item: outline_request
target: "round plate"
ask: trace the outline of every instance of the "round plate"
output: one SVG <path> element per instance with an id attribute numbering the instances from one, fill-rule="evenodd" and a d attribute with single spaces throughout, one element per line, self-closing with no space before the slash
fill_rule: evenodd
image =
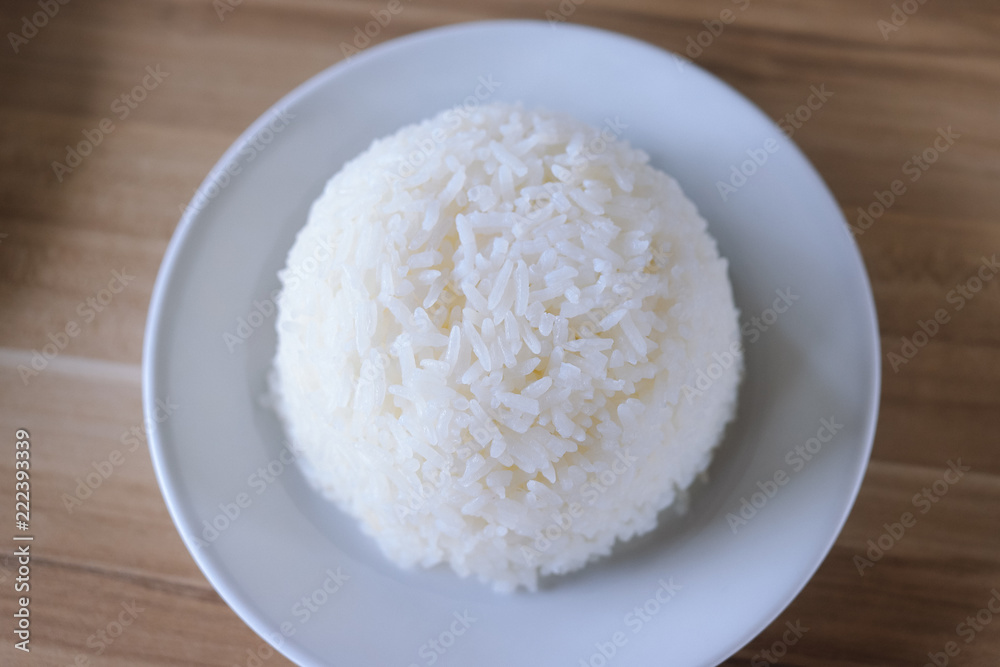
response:
<path id="1" fill-rule="evenodd" d="M 143 385 L 147 423 L 156 424 L 150 446 L 157 477 L 177 529 L 203 572 L 239 617 L 300 665 L 500 666 L 521 665 L 716 665 L 772 622 L 804 586 L 832 546 L 856 496 L 870 453 L 878 402 L 880 354 L 873 300 L 861 259 L 835 201 L 806 158 L 761 111 L 718 79 L 679 57 L 622 35 L 566 24 L 507 21 L 464 24 L 415 34 L 362 52 L 300 86 L 254 124 L 222 157 L 186 212 L 169 246 L 154 290 L 145 342 Z M 284 448 L 281 428 L 261 401 L 275 344 L 273 295 L 287 251 L 324 184 L 343 164 L 378 138 L 454 105 L 473 107 L 493 99 L 564 111 L 598 126 L 608 124 L 678 180 L 706 218 L 729 265 L 747 350 L 738 414 L 684 517 L 664 516 L 659 529 L 570 576 L 548 579 L 539 592 L 504 595 L 445 570 L 403 572 L 389 563 L 355 524 L 312 490 Z M 162 422 L 157 400 L 180 405 Z M 270 650 L 263 642 L 247 649 L 264 658 Z"/>

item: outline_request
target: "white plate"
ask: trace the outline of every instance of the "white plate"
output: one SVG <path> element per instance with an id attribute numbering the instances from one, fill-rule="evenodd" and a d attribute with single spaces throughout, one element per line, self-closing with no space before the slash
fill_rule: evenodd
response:
<path id="1" fill-rule="evenodd" d="M 272 639 L 289 658 L 303 665 L 498 666 L 527 665 L 713 665 L 725 659 L 778 617 L 824 559 L 851 508 L 869 457 L 878 404 L 879 346 L 873 301 L 862 262 L 835 201 L 809 162 L 756 107 L 710 74 L 646 43 L 592 28 L 517 21 L 466 24 L 420 33 L 370 49 L 304 83 L 252 126 L 220 160 L 174 235 L 160 271 L 150 309 L 144 354 L 144 403 L 149 424 L 157 419 L 157 397 L 181 406 L 156 428 L 150 443 L 157 477 L 177 528 L 201 569 L 231 607 L 259 634 Z M 392 566 L 354 524 L 311 490 L 293 465 L 266 481 L 254 471 L 278 460 L 283 438 L 275 418 L 258 404 L 276 341 L 266 302 L 291 243 L 326 180 L 374 139 L 451 106 L 473 102 L 477 96 L 564 111 L 597 125 L 617 116 L 626 126 L 623 137 L 650 153 L 653 164 L 673 174 L 702 211 L 729 262 L 736 300 L 746 322 L 753 315 L 774 323 L 745 337 L 747 366 L 738 415 L 686 517 L 664 521 L 659 530 L 573 575 L 549 580 L 542 592 L 505 596 L 444 570 L 404 572 Z M 771 139 L 778 148 L 741 188 L 722 201 L 717 183 Z M 780 470 L 788 477 L 770 498 L 758 494 L 756 515 L 733 534 L 730 514 Z M 829 417 L 844 426 L 802 468 L 786 453 L 805 445 Z M 796 299 L 784 314 L 768 313 L 778 290 L 790 289 Z M 669 579 L 682 587 L 664 604 L 655 595 Z M 222 526 L 239 513 L 212 541 L 203 520 Z M 339 570 L 350 578 L 338 585 L 328 577 Z"/>

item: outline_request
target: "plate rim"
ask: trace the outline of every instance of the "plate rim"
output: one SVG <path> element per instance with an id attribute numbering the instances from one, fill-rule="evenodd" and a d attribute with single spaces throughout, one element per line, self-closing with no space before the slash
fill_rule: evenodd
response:
<path id="1" fill-rule="evenodd" d="M 173 231 L 157 273 L 148 309 L 143 341 L 141 384 L 144 418 L 148 428 L 148 445 L 157 483 L 173 524 L 193 560 L 214 589 L 243 623 L 250 627 L 259 638 L 297 664 L 313 664 L 306 650 L 294 642 L 285 641 L 276 646 L 270 638 L 275 633 L 257 608 L 244 599 L 237 582 L 231 580 L 230 574 L 199 548 L 189 526 L 184 522 L 176 479 L 170 477 L 165 451 L 167 444 L 156 420 L 156 388 L 161 384 L 162 368 L 160 337 L 165 326 L 167 297 L 180 261 L 194 231 L 200 223 L 203 210 L 190 204 L 212 184 L 277 113 L 306 99 L 331 81 L 377 58 L 452 34 L 480 30 L 553 28 L 590 33 L 598 38 L 622 41 L 665 57 L 678 59 L 725 88 L 727 92 L 743 101 L 779 132 L 780 128 L 758 105 L 720 77 L 675 52 L 630 35 L 608 29 L 568 22 L 554 26 L 540 19 L 495 19 L 460 22 L 412 32 L 369 47 L 348 58 L 334 62 L 299 84 L 270 106 L 247 127 L 216 161 L 200 184 Z M 877 313 L 870 279 L 857 241 L 849 231 L 849 225 L 842 209 L 819 170 L 789 137 L 787 143 L 810 168 L 822 193 L 833 203 L 850 243 L 851 275 L 860 278 L 864 293 L 865 332 L 869 343 L 867 350 L 874 362 L 869 371 L 866 405 L 867 418 L 859 434 L 863 456 L 858 456 L 852 469 L 854 476 L 842 514 L 815 561 L 806 568 L 808 575 L 790 589 L 792 593 L 774 609 L 761 613 L 745 634 L 733 639 L 732 645 L 715 652 L 715 664 L 733 655 L 774 622 L 803 591 L 830 553 L 856 503 L 871 458 L 881 403 L 881 344 Z"/>

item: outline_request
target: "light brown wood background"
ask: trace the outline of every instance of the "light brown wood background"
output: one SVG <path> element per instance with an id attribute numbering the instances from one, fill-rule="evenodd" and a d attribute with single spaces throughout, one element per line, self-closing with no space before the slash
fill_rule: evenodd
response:
<path id="1" fill-rule="evenodd" d="M 142 422 L 139 381 L 143 328 L 155 274 L 180 212 L 209 168 L 244 128 L 295 85 L 342 58 L 340 46 L 385 3 L 246 0 L 220 18 L 209 0 L 73 0 L 15 52 L 7 36 L 0 44 L 0 532 L 13 531 L 13 448 L 15 428 L 30 428 L 33 457 L 32 651 L 28 657 L 13 649 L 13 543 L 0 536 L 0 664 L 23 665 L 181 665 L 242 665 L 261 642 L 216 595 L 181 544 L 163 504 L 145 447 L 127 453 L 120 467 L 80 506 L 68 513 L 61 498 L 121 444 L 122 435 Z M 885 40 L 877 24 L 893 13 L 891 0 L 751 0 L 696 61 L 741 91 L 777 120 L 804 102 L 812 85 L 825 84 L 834 96 L 793 136 L 829 184 L 850 220 L 899 177 L 904 162 L 931 145 L 938 129 L 950 126 L 961 136 L 858 241 L 873 283 L 885 352 L 895 349 L 941 306 L 952 310 L 952 320 L 897 374 L 885 360 L 881 413 L 872 463 L 851 518 L 817 575 L 775 623 L 725 664 L 746 665 L 780 638 L 786 621 L 800 621 L 809 631 L 779 660 L 782 665 L 921 665 L 952 640 L 962 649 L 950 665 L 1000 665 L 1000 614 L 967 644 L 956 626 L 985 606 L 1000 580 L 1000 282 L 992 281 L 959 312 L 946 302 L 948 291 L 975 274 L 981 256 L 1000 253 L 1000 6 L 991 0 L 929 1 Z M 569 20 L 619 31 L 678 52 L 724 9 L 737 5 L 729 0 L 583 0 Z M 372 42 L 444 24 L 493 17 L 545 18 L 546 10 L 559 12 L 558 0 L 459 2 L 452 0 L 412 0 Z M 911 499 L 959 458 L 972 469 L 862 578 L 852 559 L 905 511 L 915 511 Z M 170 74 L 60 183 L 50 164 L 111 113 L 112 101 L 141 81 L 148 65 Z M 63 352 L 26 385 L 15 371 L 71 320 L 81 328 Z M 99 656 L 89 639 L 133 599 L 143 610 L 134 624 Z M 136 277 L 91 323 L 77 308 L 122 270 Z M 23 18 L 41 10 L 35 1 L 13 0 L 0 8 L 1 33 L 21 31 Z M 276 655 L 264 664 L 288 664 Z"/>

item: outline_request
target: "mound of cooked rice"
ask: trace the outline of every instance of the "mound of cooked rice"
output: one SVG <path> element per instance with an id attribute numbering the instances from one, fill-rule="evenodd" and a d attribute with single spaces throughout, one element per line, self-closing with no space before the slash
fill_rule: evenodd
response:
<path id="1" fill-rule="evenodd" d="M 673 178 L 649 166 L 647 156 L 616 137 L 616 120 L 598 129 L 563 115 L 495 103 L 475 110 L 454 109 L 377 141 L 330 179 L 289 254 L 280 301 L 272 390 L 291 442 L 314 482 L 343 509 L 355 516 L 391 559 L 402 566 L 448 564 L 463 577 L 473 573 L 499 590 L 536 587 L 538 575 L 568 572 L 609 551 L 614 543 L 654 529 L 657 513 L 672 504 L 706 466 L 733 412 L 742 366 L 737 319 L 726 267 L 702 219 Z"/>

